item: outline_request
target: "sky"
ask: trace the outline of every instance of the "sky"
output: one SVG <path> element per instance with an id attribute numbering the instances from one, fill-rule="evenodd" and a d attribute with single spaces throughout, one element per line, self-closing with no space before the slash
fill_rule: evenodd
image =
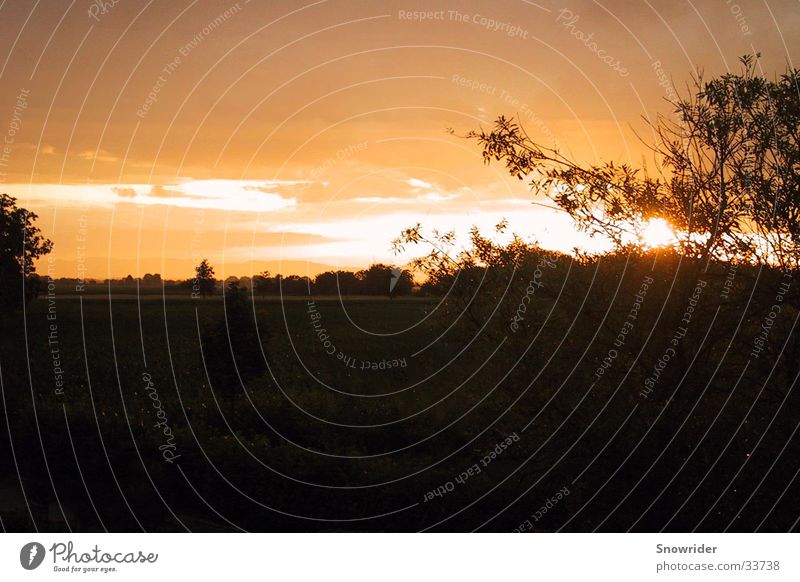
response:
<path id="1" fill-rule="evenodd" d="M 390 244 L 403 228 L 420 223 L 427 229 L 455 230 L 462 238 L 472 224 L 488 229 L 505 217 L 512 231 L 547 248 L 565 250 L 598 244 L 575 231 L 567 215 L 547 207 L 545 195 L 506 175 L 501 164 L 484 165 L 477 144 L 458 136 L 489 124 L 499 115 L 517 116 L 534 140 L 557 147 L 581 162 L 611 161 L 649 167 L 646 119 L 671 112 L 666 99 L 685 91 L 691 74 L 701 68 L 707 77 L 738 69 L 738 56 L 759 51 L 761 71 L 770 77 L 799 62 L 800 4 L 796 1 L 607 1 L 533 2 L 529 0 L 412 2 L 345 0 L 258 1 L 0 0 L 0 188 L 39 216 L 38 225 L 56 245 L 50 260 L 40 263 L 39 272 L 53 276 L 106 278 L 160 273 L 166 278 L 188 278 L 199 258 L 208 257 L 221 276 L 248 276 L 267 269 L 274 273 L 309 275 L 331 268 L 361 268 L 373 262 L 405 264 L 415 252 L 394 256 Z"/>

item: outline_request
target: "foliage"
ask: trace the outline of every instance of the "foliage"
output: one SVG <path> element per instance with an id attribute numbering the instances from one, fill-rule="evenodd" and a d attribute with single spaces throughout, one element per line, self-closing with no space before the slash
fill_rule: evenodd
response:
<path id="1" fill-rule="evenodd" d="M 39 228 L 35 226 L 37 215 L 17 206 L 17 199 L 6 194 L 0 194 L 0 280 L 2 284 L 0 291 L 0 305 L 4 310 L 21 308 L 23 301 L 28 301 L 38 293 L 41 281 L 33 278 L 35 271 L 33 261 L 50 253 L 53 246 L 51 241 L 43 237 Z M 22 291 L 25 286 L 24 296 Z"/>
<path id="2" fill-rule="evenodd" d="M 392 296 L 409 294 L 413 286 L 413 279 L 409 271 L 397 269 L 393 267 L 382 264 L 373 264 L 367 269 L 359 271 L 355 275 L 358 284 L 358 288 L 362 294 L 375 296 L 388 295 Z"/>
<path id="3" fill-rule="evenodd" d="M 501 244 L 483 235 L 476 225 L 472 227 L 467 245 L 460 249 L 456 248 L 457 239 L 454 231 L 443 232 L 436 229 L 432 230 L 430 236 L 424 233 L 422 225 L 418 224 L 401 232 L 400 236 L 393 241 L 393 250 L 397 254 L 406 252 L 410 245 L 423 245 L 428 247 L 427 253 L 412 260 L 409 264 L 413 270 L 422 272 L 427 279 L 426 284 L 427 288 L 437 287 L 450 280 L 460 272 L 474 268 L 503 267 L 513 266 L 524 252 L 532 247 L 521 239 L 518 235 L 514 234 L 508 244 Z M 506 231 L 508 223 L 504 220 L 495 226 L 495 234 L 500 235 Z"/>
<path id="4" fill-rule="evenodd" d="M 206 295 L 213 294 L 215 289 L 216 283 L 214 276 L 214 268 L 212 267 L 207 259 L 203 259 L 195 269 L 195 276 L 192 282 L 192 288 L 194 293 L 205 297 Z"/>
<path id="5" fill-rule="evenodd" d="M 326 295 L 334 295 L 343 296 L 354 295 L 393 296 L 410 294 L 414 286 L 413 277 L 409 271 L 396 268 L 392 265 L 374 264 L 365 269 L 356 272 L 342 270 L 323 272 L 312 279 L 308 277 L 295 275 L 284 276 L 280 275 L 272 276 L 267 270 L 253 278 L 253 292 L 259 296 L 273 295 L 291 296 Z M 395 274 L 398 280 L 392 284 Z"/>
<path id="6" fill-rule="evenodd" d="M 338 270 L 336 271 L 330 271 L 317 275 L 314 281 L 313 290 L 315 294 L 324 295 L 352 295 L 359 294 L 360 288 L 360 282 L 355 272 Z"/>
<path id="7" fill-rule="evenodd" d="M 659 177 L 652 178 L 644 171 L 612 162 L 584 166 L 555 149 L 536 144 L 516 120 L 500 116 L 491 130 L 470 131 L 466 136 L 479 142 L 485 162 L 503 161 L 509 173 L 521 179 L 529 178 L 531 187 L 547 196 L 572 216 L 580 229 L 606 237 L 618 248 L 644 246 L 643 231 L 649 219 L 662 218 L 671 225 L 678 239 L 677 247 L 684 256 L 708 259 L 769 262 L 796 267 L 800 245 L 800 189 L 799 138 L 800 100 L 797 89 L 800 72 L 791 70 L 774 82 L 755 74 L 755 58 L 742 57 L 742 71 L 705 81 L 702 72 L 692 79 L 690 95 L 675 99 L 673 116 L 659 116 L 650 124 L 656 141 L 650 146 L 659 165 Z"/>

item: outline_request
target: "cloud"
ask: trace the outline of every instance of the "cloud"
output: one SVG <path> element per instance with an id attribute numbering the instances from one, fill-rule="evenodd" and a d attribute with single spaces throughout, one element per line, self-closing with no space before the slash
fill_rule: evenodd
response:
<path id="1" fill-rule="evenodd" d="M 136 198 L 137 194 L 136 190 L 132 188 L 118 187 L 113 187 L 112 190 L 117 196 L 124 198 Z"/>
<path id="2" fill-rule="evenodd" d="M 165 183 L 123 183 L 66 185 L 42 184 L 36 187 L 36 197 L 40 200 L 57 200 L 59 204 L 93 204 L 108 207 L 118 204 L 132 204 L 148 206 L 172 206 L 176 208 L 190 208 L 249 213 L 268 213 L 294 209 L 299 204 L 296 197 L 267 190 L 268 182 L 258 182 L 239 180 L 185 180 Z"/>
<path id="3" fill-rule="evenodd" d="M 381 204 L 385 204 L 398 203 L 400 204 L 412 202 L 415 199 L 407 199 L 395 197 L 379 197 L 374 196 L 370 197 L 358 197 L 353 199 L 354 202 L 364 203 Z"/>
<path id="4" fill-rule="evenodd" d="M 101 149 L 102 150 L 87 150 L 76 155 L 81 159 L 90 161 L 107 162 L 115 162 L 119 160 L 119 158 L 111 153 Z"/>
<path id="5" fill-rule="evenodd" d="M 376 204 L 415 204 L 421 202 L 442 202 L 459 198 L 459 195 L 454 193 L 444 194 L 437 192 L 430 192 L 407 198 L 402 198 L 393 196 L 385 197 L 375 196 L 353 198 L 353 202 Z"/>
<path id="6" fill-rule="evenodd" d="M 42 145 L 29 142 L 19 142 L 15 144 L 15 147 L 20 149 L 20 150 L 37 152 L 40 155 L 52 155 L 56 153 L 55 146 L 48 144 L 44 144 Z"/>
<path id="7" fill-rule="evenodd" d="M 433 201 L 445 201 L 454 199 L 460 196 L 457 194 L 441 194 L 437 192 L 431 192 L 417 197 L 418 200 Z"/>
<path id="8" fill-rule="evenodd" d="M 174 206 L 236 211 L 269 212 L 295 207 L 297 203 L 295 197 L 286 197 L 274 191 L 274 186 L 282 183 L 274 181 L 223 180 L 187 180 L 168 185 L 158 184 L 149 185 L 149 191 L 146 196 L 138 196 L 135 202 L 147 204 L 166 204 Z M 143 193 L 148 185 L 140 185 L 136 188 L 129 186 L 124 189 L 132 189 L 139 193 Z M 113 188 L 117 196 L 125 196 L 116 191 L 122 187 Z"/>
<path id="9" fill-rule="evenodd" d="M 253 184 L 245 185 L 243 189 L 263 192 L 268 193 L 274 193 L 274 190 L 281 188 L 287 189 L 306 188 L 315 182 L 308 180 L 264 180 L 261 184 L 255 185 Z"/>
<path id="10" fill-rule="evenodd" d="M 255 242 L 257 246 L 269 246 L 276 247 L 299 246 L 339 242 L 347 240 L 343 238 L 327 236 L 306 232 L 298 232 L 288 231 L 284 232 L 272 231 L 259 233 L 255 236 Z"/>
<path id="11" fill-rule="evenodd" d="M 414 178 L 410 178 L 407 182 L 410 186 L 417 188 L 433 188 L 432 184 L 419 179 Z"/>
<path id="12" fill-rule="evenodd" d="M 150 189 L 149 196 L 159 198 L 167 198 L 188 197 L 185 193 L 171 189 L 167 189 L 165 186 L 161 185 L 154 184 Z"/>
<path id="13" fill-rule="evenodd" d="M 153 184 L 148 187 L 148 185 L 128 185 L 112 186 L 111 189 L 119 198 L 141 198 L 136 202 L 143 202 L 145 197 L 161 199 L 182 198 L 190 198 L 192 197 L 178 190 L 159 184 Z"/>

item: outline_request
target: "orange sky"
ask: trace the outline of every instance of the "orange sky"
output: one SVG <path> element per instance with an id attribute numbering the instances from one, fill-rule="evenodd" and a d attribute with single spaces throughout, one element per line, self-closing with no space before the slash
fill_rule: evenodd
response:
<path id="1" fill-rule="evenodd" d="M 738 55 L 760 50 L 764 72 L 770 76 L 797 62 L 798 2 L 575 1 L 565 4 L 522 0 L 417 2 L 343 0 L 288 2 L 80 0 L 74 1 L 0 1 L 0 182 L 0 189 L 19 198 L 22 205 L 40 214 L 39 225 L 55 243 L 53 273 L 58 276 L 116 277 L 157 271 L 167 277 L 188 277 L 197 258 L 207 255 L 221 275 L 249 275 L 267 268 L 274 272 L 312 274 L 327 266 L 358 267 L 374 261 L 406 262 L 390 253 L 390 242 L 402 228 L 416 223 L 463 232 L 472 224 L 491 226 L 506 216 L 515 231 L 548 247 L 566 249 L 582 242 L 563 215 L 529 203 L 536 198 L 521 182 L 505 177 L 501 166 L 484 166 L 475 144 L 446 134 L 448 126 L 464 132 L 503 114 L 518 114 L 532 135 L 544 143 L 555 143 L 582 161 L 613 160 L 641 165 L 644 152 L 634 133 L 645 131 L 641 117 L 668 111 L 663 98 L 683 86 L 695 64 L 711 75 L 737 68 Z"/>

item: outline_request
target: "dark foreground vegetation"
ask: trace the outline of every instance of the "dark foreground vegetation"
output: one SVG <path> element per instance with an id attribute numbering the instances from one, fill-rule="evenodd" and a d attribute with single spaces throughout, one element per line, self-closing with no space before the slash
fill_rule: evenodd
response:
<path id="1" fill-rule="evenodd" d="M 796 433 L 800 403 L 795 384 L 800 370 L 800 345 L 795 331 L 800 295 L 794 281 L 778 270 L 712 263 L 708 266 L 673 255 L 621 255 L 586 261 L 529 248 L 496 260 L 494 268 L 462 270 L 443 298 L 429 301 L 297 302 L 256 304 L 243 293 L 226 299 L 228 324 L 223 326 L 223 302 L 48 301 L 37 299 L 27 313 L 27 346 L 19 317 L 3 340 L 3 418 L 9 429 L 2 431 L 3 524 L 6 529 L 146 530 L 419 530 L 618 530 L 784 531 L 797 526 L 800 446 Z"/>

